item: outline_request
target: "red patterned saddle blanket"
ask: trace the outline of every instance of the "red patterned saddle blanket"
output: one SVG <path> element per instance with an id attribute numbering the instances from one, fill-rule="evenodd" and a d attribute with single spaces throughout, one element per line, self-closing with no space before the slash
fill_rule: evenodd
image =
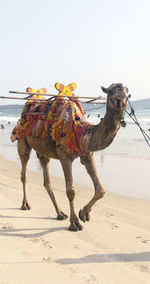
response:
<path id="1" fill-rule="evenodd" d="M 81 104 L 77 101 L 73 99 L 72 101 L 63 100 L 59 101 L 56 101 L 50 110 L 47 121 L 50 126 L 50 134 L 53 140 L 64 150 L 68 152 L 73 154 L 77 153 L 81 154 L 82 153 L 88 152 L 88 145 L 91 137 L 92 131 L 94 126 L 92 125 L 86 120 Z"/>
<path id="2" fill-rule="evenodd" d="M 73 154 L 78 153 L 80 154 L 88 151 L 88 145 L 91 137 L 92 131 L 94 126 L 92 125 L 86 120 L 81 104 L 74 98 L 68 101 L 69 100 L 63 99 L 56 99 L 51 103 L 47 101 L 39 103 L 27 102 L 24 108 L 19 122 L 13 131 L 11 136 L 11 140 L 14 141 L 17 139 L 23 139 L 24 135 L 44 139 L 42 138 L 47 137 L 49 134 L 55 142 L 60 145 L 62 149 L 68 152 Z"/>
<path id="3" fill-rule="evenodd" d="M 30 136 L 39 138 L 43 138 L 48 135 L 47 130 L 47 114 L 49 110 L 50 106 L 50 105 L 46 100 L 45 102 L 39 103 L 37 103 L 27 102 L 24 107 L 23 111 L 21 115 L 21 119 L 20 119 L 16 129 L 16 135 L 18 139 L 21 139 L 25 136 L 23 135 Z"/>

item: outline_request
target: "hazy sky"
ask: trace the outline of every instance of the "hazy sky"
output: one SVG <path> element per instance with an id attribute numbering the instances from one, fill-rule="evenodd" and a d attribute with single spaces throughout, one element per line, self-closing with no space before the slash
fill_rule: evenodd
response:
<path id="1" fill-rule="evenodd" d="M 30 86 L 36 89 L 44 87 L 51 93 L 57 93 L 54 87 L 55 82 L 60 82 L 67 85 L 72 82 L 77 82 L 77 88 L 75 94 L 85 96 L 97 96 L 102 94 L 100 87 L 102 85 L 107 87 L 114 82 L 121 82 L 128 86 L 133 99 L 147 98 L 150 97 L 150 0 L 0 0 L 0 38 L 1 42 L 0 63 L 0 95 L 8 95 L 9 90 L 25 91 L 26 87 Z"/>

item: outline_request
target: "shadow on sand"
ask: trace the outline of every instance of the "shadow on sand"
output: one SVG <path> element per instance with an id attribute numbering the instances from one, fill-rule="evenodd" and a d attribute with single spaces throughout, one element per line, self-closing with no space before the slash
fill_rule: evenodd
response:
<path id="1" fill-rule="evenodd" d="M 8 228 L 2 227 L 4 228 L 0 229 L 0 236 L 13 237 L 31 238 L 35 238 L 44 236 L 50 233 L 58 231 L 65 231 L 69 229 L 66 227 L 62 227 L 44 228 L 24 228 L 18 229 Z M 34 234 L 33 231 L 36 231 Z M 31 232 L 33 233 L 30 233 Z"/>
<path id="2" fill-rule="evenodd" d="M 2 224 L 1 222 L 0 236 L 12 237 L 16 237 L 31 238 L 41 237 L 53 232 L 60 231 L 64 231 L 68 230 L 68 227 L 63 226 L 58 227 L 40 228 L 39 227 L 35 228 L 14 228 L 10 223 Z M 26 217 L 22 216 L 18 216 L 0 215 L 0 220 L 7 219 L 35 219 L 35 223 L 37 219 L 38 220 L 45 220 L 56 221 L 56 218 L 48 217 L 40 217 L 38 216 L 34 217 L 28 216 Z M 58 223 L 62 221 L 57 221 Z M 52 225 L 51 223 L 50 225 Z"/>
<path id="3" fill-rule="evenodd" d="M 150 261 L 150 251 L 146 252 L 133 253 L 125 254 L 127 253 L 121 254 L 96 254 L 90 255 L 80 258 L 67 258 L 57 259 L 56 262 L 62 264 L 66 265 L 71 264 L 76 264 L 95 263 L 104 263 L 123 262 L 145 262 Z"/>

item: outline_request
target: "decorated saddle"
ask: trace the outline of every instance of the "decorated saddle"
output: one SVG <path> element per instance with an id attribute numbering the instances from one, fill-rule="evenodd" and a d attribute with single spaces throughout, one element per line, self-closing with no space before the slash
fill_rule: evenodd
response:
<path id="1" fill-rule="evenodd" d="M 48 109 L 49 111 L 49 106 L 48 101 L 46 101 L 43 95 L 48 91 L 44 88 L 43 88 L 37 91 L 34 89 L 29 87 L 25 90 L 29 93 L 34 95 L 30 95 L 28 100 L 25 105 L 21 115 L 21 118 L 13 131 L 14 133 L 14 137 L 12 136 L 11 135 L 11 139 L 15 140 L 16 135 L 16 139 L 21 139 L 25 136 L 23 135 L 41 138 L 44 138 L 47 133 L 47 128 L 46 124 Z M 37 93 L 36 96 L 34 93 Z"/>
<path id="2" fill-rule="evenodd" d="M 65 86 L 59 83 L 56 83 L 55 86 L 59 93 L 59 97 L 53 101 L 47 100 L 42 99 L 41 104 L 38 97 L 38 102 L 33 102 L 32 99 L 34 98 L 29 99 L 25 105 L 19 123 L 13 131 L 11 136 L 11 140 L 14 141 L 17 139 L 22 139 L 25 135 L 43 139 L 44 138 L 49 136 L 65 151 L 74 154 L 80 154 L 84 153 L 88 151 L 88 145 L 91 137 L 92 131 L 94 126 L 89 123 L 86 119 L 81 105 L 78 101 L 73 92 L 76 87 L 75 83 Z M 64 97 L 64 95 L 68 95 L 69 100 Z M 34 93 L 36 93 L 34 89 Z"/>

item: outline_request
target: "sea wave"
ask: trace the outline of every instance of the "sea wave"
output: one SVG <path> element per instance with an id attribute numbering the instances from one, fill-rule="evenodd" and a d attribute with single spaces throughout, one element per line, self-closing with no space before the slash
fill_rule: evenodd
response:
<path id="1" fill-rule="evenodd" d="M 137 117 L 137 120 L 140 125 L 148 125 L 150 128 L 150 117 L 144 117 L 146 118 L 141 117 Z M 93 124 L 98 124 L 100 122 L 101 118 L 98 118 L 100 117 L 89 115 L 91 116 L 87 117 L 88 122 L 92 123 Z M 132 118 L 128 117 L 125 117 L 125 120 L 127 124 L 135 124 L 135 122 Z"/>
<path id="2" fill-rule="evenodd" d="M 15 116 L 9 116 L 11 117 L 7 116 L 2 116 L 1 115 L 0 120 L 1 123 L 5 123 L 9 121 L 9 122 L 16 123 L 20 117 L 18 116 L 19 117 Z"/>
<path id="3" fill-rule="evenodd" d="M 148 117 L 142 118 L 144 117 L 139 117 L 141 118 L 137 118 L 137 122 L 140 124 L 145 125 L 149 125 L 150 128 L 150 118 Z M 125 121 L 129 124 L 135 124 L 135 122 L 132 118 L 128 117 L 130 118 L 125 118 Z"/>

